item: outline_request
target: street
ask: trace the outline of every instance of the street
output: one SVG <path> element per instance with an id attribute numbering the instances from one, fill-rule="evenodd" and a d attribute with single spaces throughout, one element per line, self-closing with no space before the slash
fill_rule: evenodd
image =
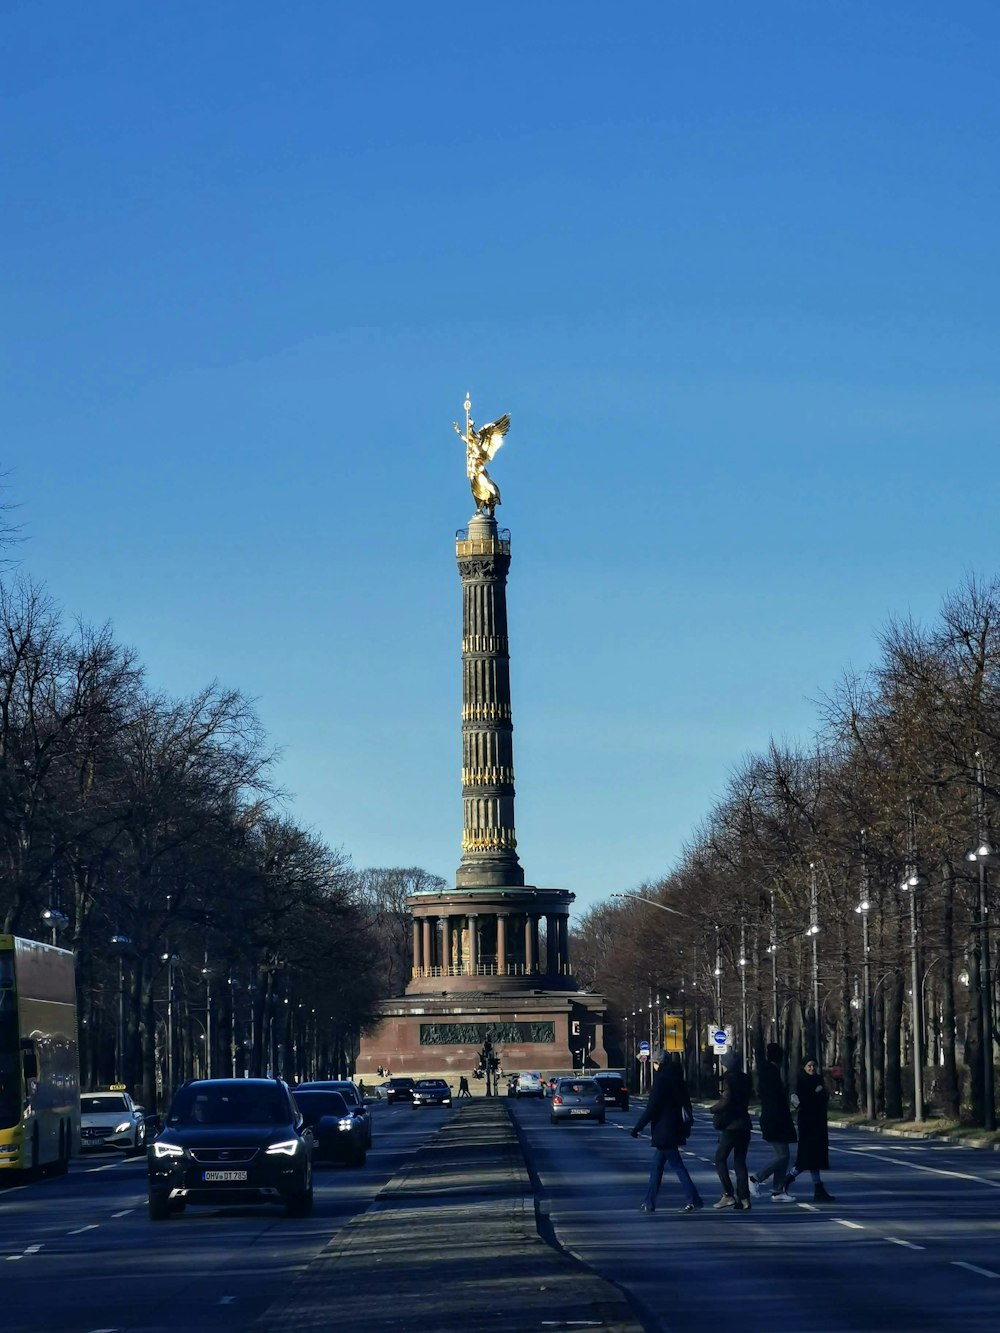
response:
<path id="1" fill-rule="evenodd" d="M 786 1333 L 858 1333 L 889 1328 L 915 1333 L 962 1328 L 964 1333 L 997 1328 L 1000 1308 L 1000 1155 L 927 1142 L 908 1143 L 866 1132 L 831 1130 L 831 1171 L 823 1175 L 836 1203 L 814 1206 L 808 1176 L 795 1183 L 795 1204 L 773 1204 L 765 1192 L 749 1213 L 711 1210 L 721 1191 L 712 1164 L 716 1136 L 702 1110 L 684 1158 L 707 1207 L 693 1216 L 680 1216 L 681 1190 L 668 1166 L 654 1216 L 639 1213 L 652 1154 L 648 1137 L 635 1141 L 627 1134 L 639 1111 L 609 1111 L 606 1125 L 550 1126 L 544 1103 L 518 1104 L 514 1111 L 540 1187 L 540 1207 L 559 1243 L 595 1270 L 628 1290 L 641 1304 L 651 1327 L 670 1333 L 696 1333 L 718 1317 L 735 1318 L 743 1333 L 781 1328 Z M 749 1159 L 751 1171 L 769 1156 L 755 1129 Z"/>

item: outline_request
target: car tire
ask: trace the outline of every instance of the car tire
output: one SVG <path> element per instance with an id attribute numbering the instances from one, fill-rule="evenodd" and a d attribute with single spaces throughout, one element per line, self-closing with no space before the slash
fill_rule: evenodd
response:
<path id="1" fill-rule="evenodd" d="M 126 1150 L 126 1156 L 139 1156 L 145 1152 L 145 1147 L 146 1135 L 145 1126 L 144 1124 L 137 1127 L 135 1144 Z"/>
<path id="2" fill-rule="evenodd" d="M 603 1126 L 606 1122 L 606 1117 L 602 1114 L 598 1119 L 597 1123 Z"/>
<path id="3" fill-rule="evenodd" d="M 360 1149 L 351 1159 L 350 1165 L 359 1168 L 365 1166 L 367 1155 L 366 1149 Z"/>
<path id="4" fill-rule="evenodd" d="M 629 1109 L 629 1099 L 625 1098 L 622 1103 L 622 1109 L 627 1112 Z"/>
<path id="5" fill-rule="evenodd" d="M 167 1194 L 161 1191 L 150 1190 L 148 1196 L 148 1213 L 151 1221 L 164 1221 L 170 1216 L 171 1210 L 170 1200 Z"/>
<path id="6" fill-rule="evenodd" d="M 555 1126 L 560 1124 L 560 1119 L 554 1116 L 550 1116 L 550 1124 Z"/>

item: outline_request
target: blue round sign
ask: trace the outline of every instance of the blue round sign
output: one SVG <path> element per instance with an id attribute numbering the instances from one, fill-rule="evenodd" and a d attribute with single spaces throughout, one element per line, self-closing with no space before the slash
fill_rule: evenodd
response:
<path id="1" fill-rule="evenodd" d="M 639 1050 L 650 1050 L 649 1042 L 645 1040 L 639 1041 Z"/>
<path id="2" fill-rule="evenodd" d="M 727 1033 L 724 1029 L 716 1029 L 713 1033 L 713 1040 L 716 1045 L 726 1045 L 728 1040 Z"/>

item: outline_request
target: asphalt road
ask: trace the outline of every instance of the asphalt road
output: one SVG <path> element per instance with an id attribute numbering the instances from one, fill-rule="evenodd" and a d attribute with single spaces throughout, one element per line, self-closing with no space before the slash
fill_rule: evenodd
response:
<path id="1" fill-rule="evenodd" d="M 994 1332 L 1000 1328 L 1000 1154 L 926 1142 L 910 1143 L 866 1132 L 831 1130 L 831 1169 L 823 1178 L 837 1202 L 815 1206 L 808 1177 L 796 1183 L 794 1204 L 774 1204 L 766 1195 L 746 1214 L 710 1209 L 721 1193 L 712 1162 L 716 1137 L 703 1111 L 684 1158 L 707 1206 L 696 1215 L 679 1215 L 683 1200 L 675 1177 L 667 1167 L 655 1215 L 639 1213 L 652 1154 L 648 1138 L 633 1140 L 627 1132 L 639 1112 L 609 1111 L 606 1126 L 587 1123 L 550 1126 L 546 1103 L 518 1102 L 513 1109 L 538 1187 L 539 1207 L 562 1247 L 634 1295 L 651 1328 L 670 1333 L 700 1333 L 715 1325 L 745 1333 L 881 1333 Z M 769 1155 L 755 1131 L 749 1166 L 762 1165 Z"/>
<path id="2" fill-rule="evenodd" d="M 193 1208 L 163 1223 L 150 1223 L 146 1212 L 146 1159 L 125 1159 L 109 1153 L 90 1154 L 73 1162 L 68 1175 L 19 1185 L 0 1184 L 0 1328 L 6 1333 L 138 1333 L 183 1329 L 186 1333 L 247 1328 L 350 1218 L 367 1209 L 379 1191 L 424 1142 L 433 1137 L 448 1111 L 414 1111 L 409 1104 L 374 1107 L 373 1146 L 362 1169 L 316 1165 L 314 1213 L 307 1219 L 286 1219 L 278 1207 Z"/>

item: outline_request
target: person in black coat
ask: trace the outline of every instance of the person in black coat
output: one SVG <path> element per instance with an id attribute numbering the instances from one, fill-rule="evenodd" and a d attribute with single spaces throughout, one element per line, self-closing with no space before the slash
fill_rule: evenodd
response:
<path id="1" fill-rule="evenodd" d="M 647 1104 L 631 1132 L 632 1137 L 637 1138 L 644 1127 L 650 1125 L 654 1156 L 645 1197 L 640 1206 L 641 1212 L 654 1213 L 665 1164 L 670 1163 L 685 1194 L 685 1204 L 681 1212 L 689 1215 L 705 1206 L 680 1155 L 679 1147 L 687 1141 L 693 1121 L 693 1112 L 681 1065 L 678 1061 L 671 1061 L 663 1048 L 654 1053 L 653 1064 L 655 1072 Z"/>
<path id="2" fill-rule="evenodd" d="M 795 1166 L 785 1181 L 785 1190 L 789 1191 L 799 1173 L 809 1171 L 814 1187 L 814 1202 L 833 1202 L 835 1197 L 828 1193 L 821 1179 L 821 1171 L 829 1168 L 828 1123 L 828 1091 L 814 1059 L 807 1059 L 798 1078 L 796 1092 L 798 1107 L 798 1148 Z"/>
<path id="3" fill-rule="evenodd" d="M 714 1208 L 750 1209 L 750 1192 L 747 1165 L 747 1155 L 752 1128 L 749 1110 L 749 1100 L 752 1090 L 752 1083 L 749 1075 L 742 1070 L 742 1061 L 738 1052 L 729 1052 L 723 1059 L 724 1072 L 720 1099 L 711 1109 L 713 1125 L 721 1132 L 715 1156 L 715 1166 L 724 1192 Z M 728 1168 L 728 1159 L 732 1153 L 736 1178 L 736 1189 L 734 1194 L 733 1184 Z"/>
<path id="4" fill-rule="evenodd" d="M 789 1173 L 790 1146 L 797 1142 L 797 1136 L 780 1070 L 783 1052 L 779 1044 L 771 1043 L 766 1047 L 766 1060 L 758 1072 L 758 1090 L 761 1106 L 759 1122 L 762 1137 L 772 1151 L 772 1159 L 765 1167 L 750 1175 L 749 1180 L 752 1193 L 759 1195 L 759 1186 L 768 1179 L 772 1180 L 772 1200 L 779 1202 L 792 1201 L 792 1196 L 785 1191 L 784 1183 Z"/>

